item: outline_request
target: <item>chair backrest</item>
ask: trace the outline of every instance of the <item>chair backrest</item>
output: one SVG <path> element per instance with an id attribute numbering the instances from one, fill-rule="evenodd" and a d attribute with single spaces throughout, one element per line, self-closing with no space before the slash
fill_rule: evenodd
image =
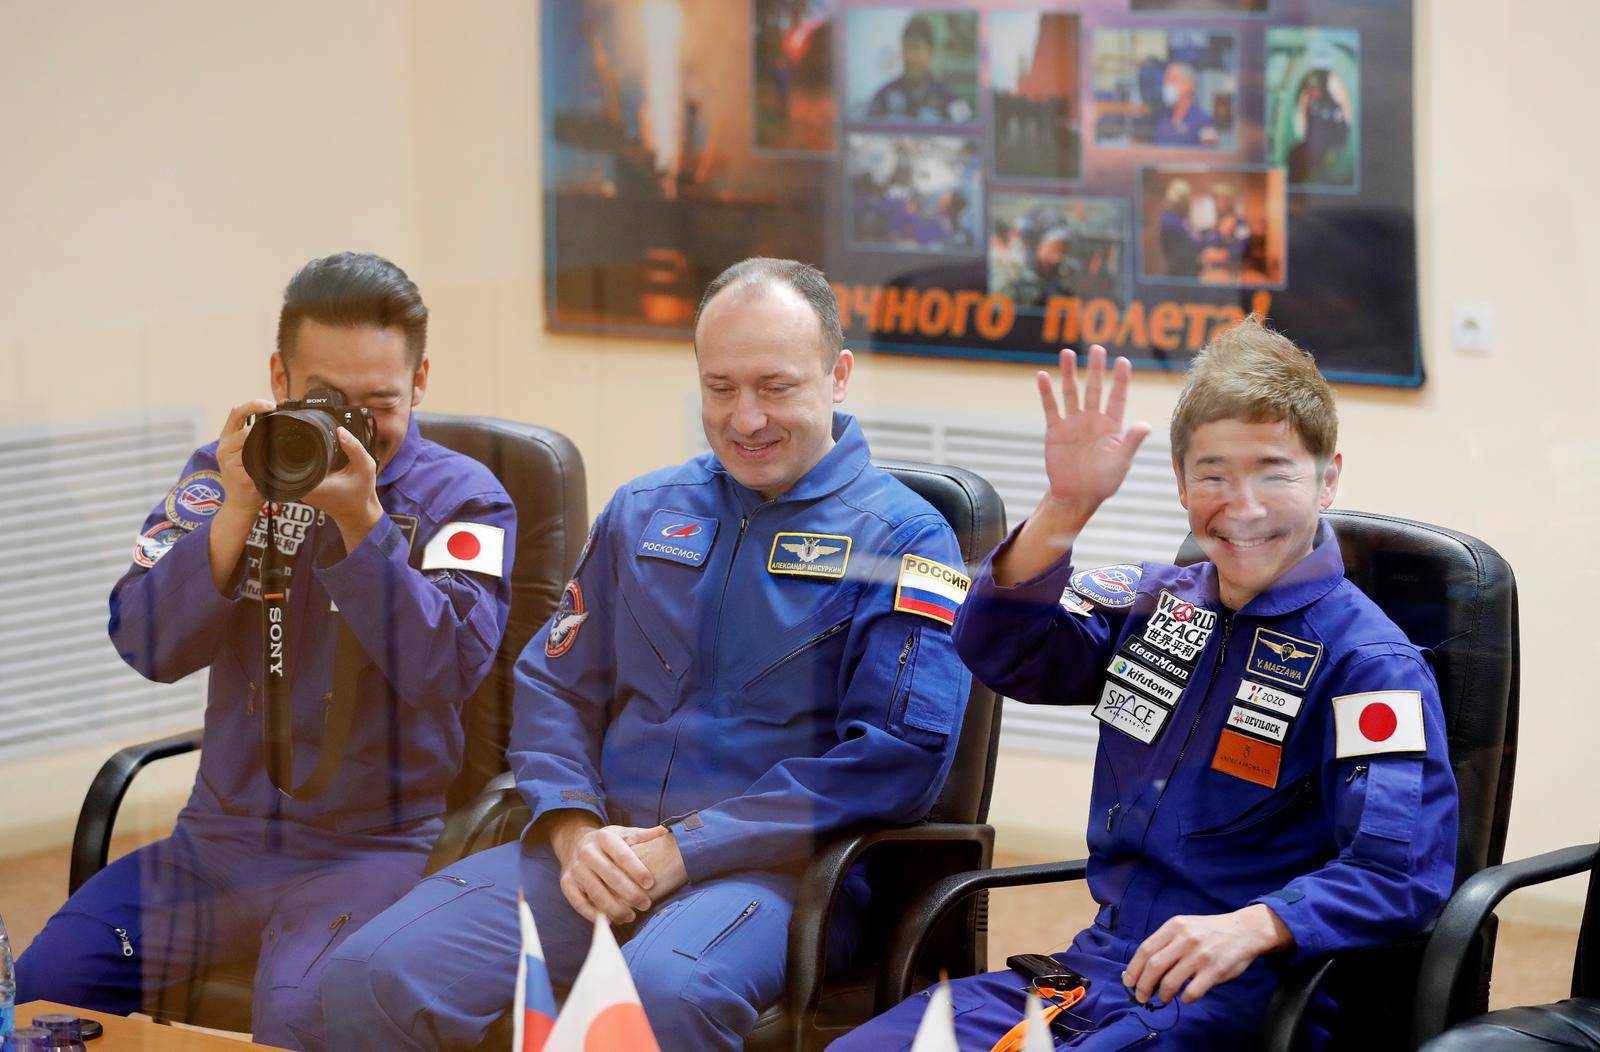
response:
<path id="1" fill-rule="evenodd" d="M 1471 536 L 1424 523 L 1357 511 L 1331 510 L 1325 514 L 1339 543 L 1347 576 L 1431 659 L 1439 685 L 1449 741 L 1448 749 L 1460 796 L 1456 884 L 1485 867 L 1502 862 L 1511 798 L 1517 738 L 1519 695 L 1519 634 L 1516 583 L 1509 565 L 1490 546 Z M 1182 566 L 1205 558 L 1191 536 L 1177 557 Z"/>
<path id="2" fill-rule="evenodd" d="M 493 418 L 417 413 L 422 436 L 480 461 L 497 477 L 515 503 L 517 518 L 511 604 L 506 631 L 490 672 L 462 710 L 466 739 L 463 767 L 446 796 L 452 809 L 474 798 L 492 777 L 504 769 L 514 690 L 513 666 L 524 646 L 554 610 L 579 553 L 588 528 L 586 481 L 582 458 L 573 443 L 555 430 Z"/>
<path id="3" fill-rule="evenodd" d="M 980 476 L 960 468 L 912 462 L 880 460 L 874 462 L 928 502 L 953 526 L 969 571 L 997 546 L 1006 531 L 1004 504 L 992 485 Z M 974 678 L 951 771 L 929 817 L 934 821 L 968 823 L 986 821 L 992 789 L 1001 718 L 1000 698 Z"/>

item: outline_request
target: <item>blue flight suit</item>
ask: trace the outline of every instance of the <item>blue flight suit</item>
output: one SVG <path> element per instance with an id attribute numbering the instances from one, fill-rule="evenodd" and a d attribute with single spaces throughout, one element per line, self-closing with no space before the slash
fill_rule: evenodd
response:
<path id="1" fill-rule="evenodd" d="M 670 827 L 683 855 L 689 881 L 618 937 L 662 1048 L 735 1048 L 783 987 L 788 921 L 807 859 L 829 835 L 870 822 L 909 822 L 927 814 L 948 773 L 971 680 L 951 645 L 948 622 L 917 606 L 915 566 L 943 565 L 964 593 L 963 563 L 952 529 L 933 508 L 870 462 L 866 443 L 853 417 L 835 414 L 835 447 L 788 491 L 772 501 L 741 485 L 709 454 L 623 485 L 599 517 L 557 614 L 521 657 L 509 764 L 536 821 L 554 810 L 581 809 L 610 824 Z M 323 982 L 330 1038 L 337 1046 L 400 1049 L 473 1047 L 512 1000 L 518 942 L 515 892 L 525 890 L 557 991 L 573 982 L 594 930 L 563 898 L 555 855 L 531 823 L 522 841 L 484 851 L 434 875 L 335 952 Z M 836 961 L 852 951 L 865 887 L 858 878 L 845 893 L 828 943 Z"/>
<path id="2" fill-rule="evenodd" d="M 981 681 L 1024 703 L 1093 704 L 1101 727 L 1090 806 L 1088 885 L 1101 910 L 1057 961 L 1092 980 L 1075 1025 L 1089 1033 L 1070 1041 L 1065 1028 L 1054 1031 L 1064 1048 L 1250 1048 L 1278 976 L 1276 961 L 1263 958 L 1191 1004 L 1139 1007 L 1119 978 L 1140 944 L 1172 916 L 1224 914 L 1258 902 L 1271 907 L 1295 938 L 1294 959 L 1395 940 L 1426 928 L 1452 890 L 1458 805 L 1435 678 L 1420 652 L 1344 575 L 1338 544 L 1324 521 L 1314 551 L 1236 613 L 1221 607 L 1215 566 L 1124 565 L 1074 573 L 1067 557 L 1031 580 L 1001 588 L 985 565 L 956 621 L 956 647 Z M 951 983 L 961 1047 L 987 1048 L 1023 1015 L 1022 977 L 1004 970 Z M 927 1000 L 925 991 L 830 1047 L 879 1051 L 908 1048 Z M 1393 703 L 1397 724 L 1351 720 L 1368 691 Z M 1340 741 L 1357 726 L 1419 748 L 1396 752 Z M 1416 741 L 1406 743 L 1408 707 Z"/>
<path id="3" fill-rule="evenodd" d="M 213 586 L 208 551 L 210 525 L 223 495 L 212 442 L 193 453 L 177 486 L 146 520 L 131 567 L 111 592 L 110 636 L 122 658 L 147 678 L 168 683 L 208 667 L 208 696 L 198 777 L 171 837 L 126 855 L 92 878 L 55 914 L 18 963 L 23 999 L 46 998 L 113 1013 L 134 1012 L 220 965 L 256 962 L 253 1032 L 258 1043 L 320 1049 L 321 1011 L 316 982 L 327 951 L 415 884 L 445 809 L 445 792 L 463 760 L 461 705 L 487 673 L 508 619 L 515 507 L 484 465 L 420 437 L 414 418 L 400 447 L 378 476 L 376 489 L 386 515 L 348 555 L 337 526 L 306 504 L 282 507 L 275 534 L 280 553 L 296 560 L 287 614 L 295 779 L 300 784 L 317 764 L 341 618 L 359 641 L 362 652 L 351 733 L 344 760 L 325 792 L 311 799 L 289 799 L 269 784 L 262 757 L 263 625 L 255 567 L 266 539 L 265 517 L 258 520 L 227 599 Z M 491 567 L 492 545 L 478 544 L 483 572 L 423 559 L 429 542 L 447 524 L 464 522 L 504 530 L 503 554 Z"/>
<path id="4" fill-rule="evenodd" d="M 881 86 L 869 102 L 867 117 L 912 120 L 927 123 L 963 123 L 971 121 L 974 116 L 971 106 L 944 81 L 934 77 L 926 77 L 919 83 L 902 76 Z"/>
<path id="5" fill-rule="evenodd" d="M 1198 146 L 1207 145 L 1204 134 L 1208 129 L 1215 134 L 1213 118 L 1196 102 L 1190 105 L 1181 118 L 1175 118 L 1173 109 L 1169 108 L 1162 114 L 1155 127 L 1152 140 L 1155 145 L 1177 146 L 1186 145 Z"/>

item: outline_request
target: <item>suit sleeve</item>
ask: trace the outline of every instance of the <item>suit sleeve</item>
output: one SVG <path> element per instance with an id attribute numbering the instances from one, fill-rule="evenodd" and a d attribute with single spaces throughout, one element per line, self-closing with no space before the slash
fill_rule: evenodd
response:
<path id="1" fill-rule="evenodd" d="M 1458 823 L 1457 788 L 1448 759 L 1442 709 L 1434 676 L 1417 653 L 1396 645 L 1381 644 L 1354 654 L 1334 694 L 1341 696 L 1380 691 L 1420 692 L 1425 750 L 1336 758 L 1336 733 L 1331 710 L 1326 720 L 1322 796 L 1339 854 L 1322 867 L 1254 900 L 1271 907 L 1295 936 L 1297 959 L 1390 941 L 1423 931 L 1434 919 L 1452 891 Z"/>
<path id="2" fill-rule="evenodd" d="M 1030 704 L 1093 704 L 1097 698 L 1105 666 L 1129 610 L 1095 606 L 1087 615 L 1069 611 L 1060 601 L 1074 573 L 1069 550 L 1059 561 L 1032 578 L 1012 586 L 998 586 L 993 577 L 993 562 L 1012 544 L 1020 525 L 991 554 L 974 578 L 970 594 L 957 615 L 953 636 L 958 653 L 980 681 L 1004 696 Z"/>
<path id="3" fill-rule="evenodd" d="M 467 498 L 439 520 L 445 523 L 471 523 L 500 529 L 504 539 L 498 573 L 461 569 L 422 571 L 410 566 L 411 550 L 395 522 L 385 514 L 356 548 L 334 563 L 316 567 L 316 574 L 344 620 L 401 699 L 412 705 L 456 704 L 467 698 L 487 674 L 505 630 L 509 611 L 516 532 L 515 507 L 499 487 Z M 418 535 L 414 543 L 419 554 L 429 539 Z"/>
<path id="4" fill-rule="evenodd" d="M 146 518 L 140 529 L 140 542 L 156 533 L 179 534 L 171 546 L 144 547 L 144 563 L 137 558 L 115 585 L 110 595 L 108 634 L 121 659 L 149 680 L 170 683 L 209 665 L 223 635 L 230 611 L 240 601 L 235 593 L 227 597 L 219 594 L 212 580 L 209 559 L 210 515 L 199 517 L 200 526 L 187 531 L 169 521 L 164 499 Z M 217 472 L 213 443 L 194 452 L 186 463 L 175 489 L 197 473 Z"/>
<path id="5" fill-rule="evenodd" d="M 532 637 L 515 665 L 515 694 L 508 760 L 520 793 L 531 809 L 534 823 L 553 810 L 576 809 L 587 811 L 606 823 L 605 796 L 600 774 L 600 751 L 609 721 L 608 708 L 615 692 L 613 623 L 617 582 L 608 507 L 597 518 L 558 608 L 546 625 Z"/>
<path id="6" fill-rule="evenodd" d="M 906 823 L 923 817 L 936 800 L 949 770 L 970 686 L 970 676 L 955 653 L 947 624 L 930 616 L 894 609 L 902 554 L 913 554 L 964 570 L 957 541 L 946 522 L 930 518 L 917 518 L 904 527 L 893 555 L 883 560 L 865 586 L 847 637 L 842 692 L 835 721 L 836 743 L 820 756 L 788 758 L 774 765 L 742 794 L 675 821 L 672 826 L 691 881 L 739 869 L 779 865 L 807 857 L 822 837 L 870 822 Z"/>

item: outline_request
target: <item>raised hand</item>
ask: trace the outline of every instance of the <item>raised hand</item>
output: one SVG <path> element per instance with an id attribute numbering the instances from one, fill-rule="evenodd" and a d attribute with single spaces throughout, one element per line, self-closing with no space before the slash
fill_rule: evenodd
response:
<path id="1" fill-rule="evenodd" d="M 1105 348 L 1095 344 L 1089 351 L 1087 373 L 1080 398 L 1077 356 L 1070 349 L 1060 352 L 1062 377 L 1060 403 L 1048 372 L 1040 371 L 1036 378 L 1046 422 L 1044 454 L 1049 487 L 1035 510 L 1008 547 L 996 557 L 992 567 L 996 583 L 1006 587 L 1035 576 L 1059 560 L 1102 502 L 1118 490 L 1128 472 L 1134 454 L 1152 429 L 1143 422 L 1122 428 L 1131 366 L 1125 357 L 1116 360 L 1105 407 L 1101 408 L 1105 376 Z"/>
<path id="2" fill-rule="evenodd" d="M 1081 511 L 1084 520 L 1120 487 L 1129 470 L 1133 456 L 1152 428 L 1146 423 L 1135 423 L 1124 432 L 1123 421 L 1131 366 L 1126 358 L 1116 359 L 1105 407 L 1101 408 L 1106 352 L 1097 344 L 1089 350 L 1087 373 L 1081 400 L 1076 353 L 1065 349 L 1060 353 L 1062 404 L 1058 404 L 1049 374 L 1041 369 L 1036 376 L 1046 422 L 1045 460 L 1049 486 L 1048 497 L 1061 504 L 1064 510 Z"/>

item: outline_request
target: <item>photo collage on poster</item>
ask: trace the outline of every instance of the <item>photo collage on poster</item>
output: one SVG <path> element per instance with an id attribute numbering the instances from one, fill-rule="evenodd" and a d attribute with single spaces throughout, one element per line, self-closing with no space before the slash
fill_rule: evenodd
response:
<path id="1" fill-rule="evenodd" d="M 549 0 L 544 5 L 547 259 L 552 328 L 682 334 L 704 284 L 724 266 L 754 253 L 814 260 L 835 282 L 852 347 L 969 357 L 1047 360 L 1061 344 L 1099 342 L 1149 368 L 1180 368 L 1208 337 L 1253 309 L 1311 348 L 1336 379 L 1418 384 L 1409 70 L 1410 4 L 1351 0 L 976 0 L 918 4 L 822 0 Z M 1363 45 L 1404 49 L 1404 80 L 1387 65 L 1364 85 Z M 1363 166 L 1363 138 L 1383 147 L 1385 164 Z M 1383 92 L 1384 113 L 1363 108 L 1363 91 Z M 1358 322 L 1336 320 L 1356 302 L 1370 307 Z M 1372 295 L 1380 278 L 1401 294 Z"/>

